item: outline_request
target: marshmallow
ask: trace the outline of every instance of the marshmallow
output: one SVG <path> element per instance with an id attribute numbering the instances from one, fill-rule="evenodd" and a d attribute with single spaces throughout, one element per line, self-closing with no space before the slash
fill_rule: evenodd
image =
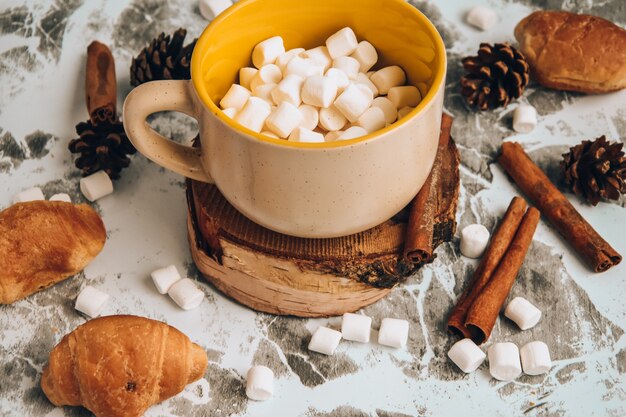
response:
<path id="1" fill-rule="evenodd" d="M 250 97 L 245 105 L 235 117 L 235 120 L 242 125 L 256 132 L 260 132 L 262 129 L 265 121 L 271 112 L 271 107 L 269 103 L 258 97 Z"/>
<path id="2" fill-rule="evenodd" d="M 262 131 L 260 134 L 271 138 L 278 139 L 280 138 L 275 134 L 273 132 L 267 131 Z"/>
<path id="3" fill-rule="evenodd" d="M 358 48 L 358 42 L 355 34 L 351 28 L 345 27 L 329 37 L 326 41 L 326 45 L 331 58 L 334 59 L 340 56 L 347 56 L 353 53 Z"/>
<path id="4" fill-rule="evenodd" d="M 299 106 L 301 102 L 301 89 L 305 79 L 296 75 L 286 75 L 278 84 L 271 93 L 274 103 L 279 104 L 285 101 L 297 106 Z"/>
<path id="5" fill-rule="evenodd" d="M 156 270 L 151 273 L 151 277 L 155 286 L 160 294 L 167 294 L 172 285 L 182 279 L 177 269 L 174 265 L 170 265 Z"/>
<path id="6" fill-rule="evenodd" d="M 309 350 L 327 355 L 332 355 L 337 347 L 342 337 L 342 332 L 337 331 L 320 325 L 314 333 L 309 343 L 308 348 Z"/>
<path id="7" fill-rule="evenodd" d="M 55 194 L 49 198 L 49 201 L 60 201 L 64 202 L 71 203 L 71 197 L 66 193 L 58 193 L 56 194 Z"/>
<path id="8" fill-rule="evenodd" d="M 219 104 L 222 109 L 229 108 L 234 108 L 237 110 L 241 110 L 248 100 L 251 95 L 251 92 L 243 86 L 237 84 L 233 84 L 221 100 Z"/>
<path id="9" fill-rule="evenodd" d="M 357 119 L 356 125 L 361 127 L 366 130 L 368 134 L 384 128 L 386 123 L 385 118 L 384 112 L 378 107 L 370 107 Z"/>
<path id="10" fill-rule="evenodd" d="M 300 126 L 310 130 L 314 130 L 317 126 L 319 122 L 319 114 L 318 109 L 314 107 L 306 104 L 301 104 L 298 108 L 302 116 L 302 120 Z"/>
<path id="11" fill-rule="evenodd" d="M 399 86 L 390 88 L 388 92 L 387 97 L 398 109 L 406 107 L 414 107 L 418 105 L 421 100 L 421 95 L 417 87 L 413 86 Z"/>
<path id="12" fill-rule="evenodd" d="M 239 85 L 249 90 L 250 90 L 250 85 L 251 81 L 258 72 L 259 70 L 255 68 L 249 67 L 244 67 L 239 70 Z"/>
<path id="13" fill-rule="evenodd" d="M 255 87 L 251 94 L 255 97 L 258 97 L 271 104 L 273 104 L 273 99 L 271 94 L 273 90 L 278 84 L 263 84 Z"/>
<path id="14" fill-rule="evenodd" d="M 344 313 L 343 315 L 341 331 L 343 339 L 364 343 L 368 343 L 370 339 L 371 324 L 372 320 L 370 317 L 363 315 L 351 313 Z"/>
<path id="15" fill-rule="evenodd" d="M 323 75 L 324 71 L 324 65 L 315 60 L 310 58 L 303 58 L 299 56 L 294 56 L 289 62 L 286 66 L 284 74 L 285 76 L 290 75 L 297 75 L 303 78 L 306 78 L 313 75 Z"/>
<path id="16" fill-rule="evenodd" d="M 319 125 L 328 131 L 337 131 L 343 128 L 346 124 L 347 120 L 342 113 L 333 106 L 326 108 L 321 108 L 319 111 Z"/>
<path id="17" fill-rule="evenodd" d="M 422 99 L 427 95 L 429 88 L 427 84 L 423 82 L 418 82 L 416 85 L 416 86 L 420 92 Z"/>
<path id="18" fill-rule="evenodd" d="M 355 84 L 358 86 L 364 86 L 368 88 L 372 93 L 374 97 L 378 96 L 378 89 L 364 73 L 358 73 L 355 79 Z"/>
<path id="19" fill-rule="evenodd" d="M 255 75 L 250 82 L 250 88 L 253 92 L 256 87 L 261 85 L 268 84 L 277 84 L 282 78 L 282 73 L 278 66 L 274 64 L 269 64 L 261 67 Z"/>
<path id="20" fill-rule="evenodd" d="M 337 140 L 347 140 L 356 138 L 367 135 L 368 133 L 365 129 L 359 126 L 351 126 L 340 134 Z"/>
<path id="21" fill-rule="evenodd" d="M 101 170 L 91 175 L 80 179 L 80 189 L 84 196 L 91 202 L 110 194 L 113 192 L 113 185 L 111 180 L 107 173 Z"/>
<path id="22" fill-rule="evenodd" d="M 325 142 L 331 142 L 336 140 L 340 137 L 339 136 L 344 132 L 339 130 L 340 131 L 330 131 L 324 136 Z"/>
<path id="23" fill-rule="evenodd" d="M 331 79 L 318 75 L 308 77 L 304 82 L 301 91 L 302 101 L 307 104 L 319 107 L 329 107 L 336 98 L 337 90 L 337 86 Z"/>
<path id="24" fill-rule="evenodd" d="M 376 107 L 380 108 L 383 112 L 385 119 L 385 123 L 391 123 L 395 122 L 398 117 L 398 112 L 396 106 L 386 97 L 376 97 L 372 103 L 372 107 Z"/>
<path id="25" fill-rule="evenodd" d="M 465 338 L 455 343 L 448 352 L 448 356 L 464 373 L 470 373 L 474 371 L 482 364 L 486 357 L 485 353 L 469 338 Z"/>
<path id="26" fill-rule="evenodd" d="M 342 71 L 347 75 L 349 79 L 354 80 L 359 72 L 360 63 L 354 58 L 346 56 L 341 56 L 334 59 L 332 64 L 332 68 L 338 69 Z"/>
<path id="27" fill-rule="evenodd" d="M 323 46 L 321 46 L 302 52 L 299 55 L 303 58 L 310 58 L 318 62 L 323 65 L 324 71 L 330 68 L 332 63 L 332 59 L 329 54 L 327 47 Z"/>
<path id="28" fill-rule="evenodd" d="M 485 226 L 478 224 L 472 224 L 462 228 L 460 235 L 460 250 L 463 255 L 469 258 L 480 258 L 488 245 L 490 237 L 490 233 Z"/>
<path id="29" fill-rule="evenodd" d="M 398 66 L 389 66 L 376 71 L 370 78 L 377 88 L 380 94 L 387 94 L 390 88 L 398 86 L 402 86 L 406 81 L 406 77 L 404 71 Z"/>
<path id="30" fill-rule="evenodd" d="M 190 310 L 199 306 L 204 298 L 204 294 L 190 278 L 184 278 L 174 283 L 168 290 L 168 294 L 178 306 L 185 310 Z"/>
<path id="31" fill-rule="evenodd" d="M 300 142 L 323 143 L 324 141 L 324 135 L 320 133 L 301 127 L 296 127 L 289 136 L 289 141 L 296 142 Z"/>
<path id="32" fill-rule="evenodd" d="M 200 13 L 202 17 L 208 20 L 211 20 L 216 17 L 221 13 L 232 5 L 232 2 L 229 0 L 199 0 L 198 4 Z"/>
<path id="33" fill-rule="evenodd" d="M 13 203 L 27 202 L 30 201 L 45 200 L 45 197 L 42 191 L 39 187 L 35 187 L 24 190 L 13 197 Z"/>
<path id="34" fill-rule="evenodd" d="M 374 66 L 378 59 L 378 55 L 376 50 L 371 43 L 365 41 L 361 41 L 358 45 L 356 49 L 350 56 L 354 58 L 359 62 L 360 66 L 360 71 L 364 73 L 369 71 L 372 66 Z"/>
<path id="35" fill-rule="evenodd" d="M 222 112 L 227 116 L 232 119 L 234 119 L 238 111 L 237 109 L 231 107 L 229 108 L 223 109 Z"/>
<path id="36" fill-rule="evenodd" d="M 339 94 L 351 83 L 346 73 L 339 69 L 335 68 L 329 68 L 326 72 L 325 76 L 333 81 L 337 86 L 337 90 Z"/>
<path id="37" fill-rule="evenodd" d="M 397 114 L 397 118 L 398 120 L 409 114 L 414 108 L 407 106 L 398 110 Z"/>
<path id="38" fill-rule="evenodd" d="M 304 48 L 294 48 L 280 55 L 276 60 L 275 64 L 278 66 L 282 73 L 286 72 L 286 67 L 290 60 L 301 53 L 305 51 Z"/>
<path id="39" fill-rule="evenodd" d="M 369 89 L 365 88 L 360 88 L 354 84 L 347 87 L 338 97 L 334 102 L 334 106 L 352 123 L 356 121 L 370 106 L 370 105 L 373 100 L 373 95 Z"/>
<path id="40" fill-rule="evenodd" d="M 274 374 L 272 370 L 264 366 L 257 365 L 248 370 L 246 378 L 246 394 L 250 399 L 258 401 L 266 401 L 273 395 L 274 387 Z"/>
<path id="41" fill-rule="evenodd" d="M 534 341 L 526 344 L 520 350 L 521 361 L 524 373 L 528 375 L 538 375 L 549 372 L 552 364 L 548 347 L 544 342 L 538 341 Z"/>
<path id="42" fill-rule="evenodd" d="M 254 47 L 252 54 L 252 61 L 254 66 L 259 69 L 265 65 L 274 63 L 279 56 L 285 52 L 283 40 L 280 36 L 275 36 L 261 42 Z"/>
<path id="43" fill-rule="evenodd" d="M 515 110 L 513 114 L 513 129 L 517 132 L 524 133 L 528 133 L 532 131 L 536 127 L 537 123 L 537 114 L 536 110 L 533 106 L 524 104 L 520 104 Z"/>
<path id="44" fill-rule="evenodd" d="M 497 16 L 495 12 L 487 7 L 481 6 L 474 6 L 468 13 L 466 17 L 467 23 L 472 25 L 479 29 L 484 31 L 489 29 L 495 24 L 497 20 Z"/>
<path id="45" fill-rule="evenodd" d="M 541 311 L 527 300 L 522 297 L 516 297 L 510 301 L 505 310 L 504 315 L 516 323 L 521 330 L 526 330 L 535 326 L 540 320 L 542 313 Z"/>
<path id="46" fill-rule="evenodd" d="M 503 343 L 496 343 L 488 349 L 489 369 L 491 376 L 496 379 L 502 381 L 510 381 L 515 379 L 520 376 L 522 371 L 521 367 L 519 349 L 514 343 L 507 342 Z"/>
<path id="47" fill-rule="evenodd" d="M 371 71 L 366 72 L 366 76 L 371 79 L 371 77 L 376 71 L 371 70 Z"/>
<path id="48" fill-rule="evenodd" d="M 109 295 L 89 285 L 84 287 L 76 299 L 75 305 L 75 309 L 91 318 L 95 318 L 101 314 L 109 298 Z"/>
<path id="49" fill-rule="evenodd" d="M 378 339 L 379 344 L 397 348 L 405 347 L 408 337 L 409 324 L 406 320 L 391 318 L 384 318 L 381 323 Z"/>
<path id="50" fill-rule="evenodd" d="M 287 102 L 283 102 L 274 110 L 266 120 L 265 124 L 269 130 L 277 135 L 281 138 L 286 138 L 297 127 L 301 125 L 303 118 L 302 114 L 297 107 Z"/>

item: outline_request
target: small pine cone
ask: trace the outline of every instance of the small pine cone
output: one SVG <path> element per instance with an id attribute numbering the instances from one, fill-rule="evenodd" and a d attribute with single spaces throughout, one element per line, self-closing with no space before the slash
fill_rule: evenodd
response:
<path id="1" fill-rule="evenodd" d="M 462 61 L 464 69 L 468 72 L 461 79 L 461 94 L 466 97 L 468 104 L 481 110 L 493 109 L 501 106 L 505 106 L 513 99 L 520 97 L 529 81 L 529 67 L 522 53 L 507 43 L 497 43 L 493 45 L 481 43 L 477 56 L 464 57 Z"/>
<path id="2" fill-rule="evenodd" d="M 570 153 L 563 154 L 561 165 L 566 182 L 575 193 L 581 196 L 594 206 L 598 204 L 601 198 L 616 200 L 620 198 L 620 194 L 626 194 L 626 158 L 622 150 L 623 144 L 619 142 L 613 143 L 607 142 L 604 135 L 593 141 L 586 140 L 570 149 Z"/>
<path id="3" fill-rule="evenodd" d="M 190 70 L 191 56 L 197 39 L 195 39 L 189 44 L 183 47 L 184 40 L 186 36 L 186 29 L 179 28 L 171 37 L 162 33 L 140 52 L 136 58 L 133 58 L 130 71 L 130 81 L 132 86 L 137 86 L 148 81 L 174 79 L 190 79 Z"/>
<path id="4" fill-rule="evenodd" d="M 129 165 L 130 161 L 127 154 L 134 154 L 136 150 L 126 135 L 122 123 L 118 120 L 111 121 L 107 120 L 94 125 L 91 120 L 79 123 L 76 128 L 79 137 L 70 141 L 68 148 L 71 152 L 82 154 L 75 160 L 75 166 L 82 170 L 82 175 L 87 176 L 103 169 L 112 179 L 119 179 L 121 170 Z"/>

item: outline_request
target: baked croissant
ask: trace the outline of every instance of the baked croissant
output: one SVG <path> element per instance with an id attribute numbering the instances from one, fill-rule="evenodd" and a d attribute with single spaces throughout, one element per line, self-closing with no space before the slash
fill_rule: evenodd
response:
<path id="1" fill-rule="evenodd" d="M 120 315 L 94 319 L 80 326 L 70 333 L 51 351 L 48 366 L 44 369 L 41 385 L 46 396 L 56 406 L 69 405 L 74 406 L 81 405 L 100 417 L 140 417 L 152 405 L 165 400 L 181 392 L 186 385 L 202 377 L 207 367 L 207 355 L 201 347 L 191 342 L 188 337 L 176 329 L 162 322 L 136 316 Z"/>
<path id="2" fill-rule="evenodd" d="M 32 201 L 14 204 L 0 213 L 0 304 L 8 304 L 55 284 L 80 271 L 101 251 L 106 239 L 106 232 L 100 216 L 88 205 L 76 205 L 66 202 Z"/>

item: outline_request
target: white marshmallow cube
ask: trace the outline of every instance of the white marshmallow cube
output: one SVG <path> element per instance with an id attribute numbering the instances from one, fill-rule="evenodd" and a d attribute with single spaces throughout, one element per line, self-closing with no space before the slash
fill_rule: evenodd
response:
<path id="1" fill-rule="evenodd" d="M 397 111 L 397 118 L 398 120 L 404 117 L 410 113 L 410 112 L 415 108 L 407 106 L 402 108 Z"/>
<path id="2" fill-rule="evenodd" d="M 546 373 L 551 369 L 552 364 L 550 354 L 548 347 L 544 342 L 538 341 L 534 341 L 526 344 L 520 350 L 520 354 L 522 366 L 524 373 L 528 375 L 538 375 Z"/>
<path id="3" fill-rule="evenodd" d="M 268 64 L 261 67 L 250 81 L 250 88 L 253 92 L 255 88 L 261 85 L 268 84 L 277 84 L 282 78 L 282 73 L 278 66 L 274 64 Z"/>
<path id="4" fill-rule="evenodd" d="M 356 122 L 359 117 L 369 108 L 373 100 L 373 95 L 369 89 L 365 88 L 360 88 L 353 84 L 347 87 L 337 98 L 334 103 L 334 105 L 351 123 Z"/>
<path id="5" fill-rule="evenodd" d="M 278 139 L 280 138 L 275 134 L 273 132 L 267 131 L 262 131 L 260 134 L 271 138 Z"/>
<path id="6" fill-rule="evenodd" d="M 346 124 L 347 120 L 343 114 L 333 106 L 326 108 L 321 108 L 319 111 L 319 125 L 328 131 L 338 131 L 342 129 Z"/>
<path id="7" fill-rule="evenodd" d="M 258 72 L 259 71 L 257 68 L 249 67 L 244 67 L 239 70 L 239 85 L 249 90 L 251 89 L 250 86 L 251 81 Z"/>
<path id="8" fill-rule="evenodd" d="M 372 318 L 364 315 L 351 313 L 345 313 L 343 314 L 341 331 L 343 339 L 364 343 L 368 343 L 370 339 L 370 335 Z"/>
<path id="9" fill-rule="evenodd" d="M 274 390 L 274 374 L 272 370 L 264 366 L 257 365 L 248 370 L 246 378 L 246 394 L 248 398 L 257 401 L 265 401 L 272 397 Z"/>
<path id="10" fill-rule="evenodd" d="M 360 41 L 356 49 L 350 56 L 354 58 L 359 62 L 360 66 L 360 71 L 364 73 L 368 72 L 371 67 L 375 65 L 378 59 L 378 55 L 376 50 L 372 44 L 367 41 Z"/>
<path id="11" fill-rule="evenodd" d="M 515 379 L 521 375 L 522 370 L 521 366 L 519 348 L 513 343 L 506 342 L 502 343 L 495 343 L 488 349 L 489 369 L 491 376 L 496 379 L 502 381 L 510 381 Z"/>
<path id="12" fill-rule="evenodd" d="M 359 72 L 360 63 L 355 59 L 351 57 L 345 56 L 341 56 L 334 59 L 332 64 L 332 68 L 338 69 L 342 71 L 347 75 L 349 79 L 354 80 L 358 76 Z"/>
<path id="13" fill-rule="evenodd" d="M 385 122 L 389 124 L 395 122 L 398 117 L 398 111 L 395 105 L 386 97 L 376 97 L 373 101 L 371 106 L 380 108 L 383 112 L 385 118 Z"/>
<path id="14" fill-rule="evenodd" d="M 364 86 L 368 88 L 372 93 L 374 97 L 378 96 L 378 89 L 364 73 L 358 73 L 354 81 L 357 86 Z"/>
<path id="15" fill-rule="evenodd" d="M 326 46 L 332 59 L 334 59 L 340 56 L 347 56 L 353 53 L 358 48 L 358 42 L 355 34 L 351 28 L 345 27 L 329 37 L 326 41 Z"/>
<path id="16" fill-rule="evenodd" d="M 66 193 L 59 193 L 52 195 L 49 199 L 49 201 L 60 201 L 64 202 L 71 203 L 71 197 Z"/>
<path id="17" fill-rule="evenodd" d="M 388 92 L 387 97 L 398 109 L 405 107 L 414 107 L 418 105 L 421 100 L 421 95 L 417 87 L 413 86 L 398 86 L 390 88 Z"/>
<path id="18" fill-rule="evenodd" d="M 526 330 L 535 326 L 540 320 L 542 313 L 539 309 L 523 297 L 516 297 L 510 301 L 505 310 L 504 315 L 516 323 L 521 330 Z"/>
<path id="19" fill-rule="evenodd" d="M 304 82 L 304 78 L 292 74 L 284 77 L 272 91 L 271 93 L 274 103 L 279 104 L 285 101 L 297 106 L 301 105 L 301 89 Z"/>
<path id="20" fill-rule="evenodd" d="M 340 130 L 338 131 L 329 131 L 324 137 L 325 142 L 331 142 L 337 140 L 341 134 L 344 132 Z"/>
<path id="21" fill-rule="evenodd" d="M 406 345 L 408 337 L 409 324 L 406 320 L 391 318 L 384 318 L 381 323 L 378 339 L 379 344 L 396 348 L 400 348 Z"/>
<path id="22" fill-rule="evenodd" d="M 208 20 L 212 20 L 225 10 L 231 6 L 232 2 L 229 0 L 199 0 L 198 4 L 200 13 L 202 17 Z"/>
<path id="23" fill-rule="evenodd" d="M 474 6 L 468 13 L 466 17 L 466 21 L 471 25 L 481 30 L 485 31 L 489 29 L 495 24 L 497 20 L 497 16 L 495 12 L 487 7 L 481 6 Z"/>
<path id="24" fill-rule="evenodd" d="M 170 265 L 165 267 L 157 269 L 151 273 L 151 277 L 155 286 L 160 294 L 167 294 L 172 285 L 182 279 L 177 269 L 174 265 Z"/>
<path id="25" fill-rule="evenodd" d="M 276 60 L 275 65 L 278 66 L 282 73 L 285 73 L 287 64 L 296 56 L 305 51 L 304 48 L 294 48 L 280 55 Z"/>
<path id="26" fill-rule="evenodd" d="M 377 88 L 380 94 L 384 95 L 387 94 L 390 88 L 404 85 L 406 81 L 406 77 L 404 71 L 398 66 L 389 66 L 376 71 L 370 78 L 371 80 Z"/>
<path id="27" fill-rule="evenodd" d="M 330 55 L 326 46 L 320 46 L 315 48 L 304 51 L 299 54 L 302 58 L 309 58 L 314 60 L 318 62 L 323 65 L 324 71 L 330 68 L 332 63 L 332 59 Z"/>
<path id="28" fill-rule="evenodd" d="M 251 94 L 255 97 L 258 97 L 271 104 L 274 104 L 273 99 L 271 94 L 274 89 L 278 84 L 263 84 L 255 87 Z"/>
<path id="29" fill-rule="evenodd" d="M 342 337 L 342 332 L 337 331 L 320 325 L 314 333 L 309 343 L 308 348 L 309 350 L 327 355 L 332 355 L 336 349 Z"/>
<path id="30" fill-rule="evenodd" d="M 448 356 L 457 367 L 466 373 L 474 372 L 483 362 L 487 356 L 470 338 L 465 338 L 455 343 L 448 352 Z"/>
<path id="31" fill-rule="evenodd" d="M 460 250 L 463 255 L 469 258 L 480 258 L 487 247 L 491 235 L 485 226 L 478 224 L 472 224 L 462 228 L 460 235 Z"/>
<path id="32" fill-rule="evenodd" d="M 45 200 L 45 197 L 42 191 L 39 187 L 33 187 L 28 189 L 24 190 L 17 194 L 13 198 L 13 204 L 18 203 L 32 201 Z"/>
<path id="33" fill-rule="evenodd" d="M 330 68 L 326 71 L 325 76 L 333 81 L 337 86 L 337 90 L 339 94 L 351 83 L 348 77 L 342 70 L 335 68 Z"/>
<path id="34" fill-rule="evenodd" d="M 285 50 L 283 40 L 280 36 L 275 36 L 261 42 L 254 47 L 252 54 L 252 61 L 254 66 L 259 69 L 265 65 L 270 64 L 274 64 L 276 60 L 281 54 L 285 53 Z"/>
<path id="35" fill-rule="evenodd" d="M 340 134 L 337 138 L 337 140 L 347 140 L 356 138 L 364 136 L 368 134 L 367 130 L 360 126 L 351 126 Z"/>
<path id="36" fill-rule="evenodd" d="M 233 84 L 221 100 L 219 104 L 222 109 L 230 108 L 234 108 L 238 110 L 242 109 L 247 102 L 252 93 L 249 90 L 242 86 L 237 84 Z"/>
<path id="37" fill-rule="evenodd" d="M 534 130 L 537 124 L 537 114 L 536 110 L 533 106 L 524 104 L 520 104 L 514 111 L 513 116 L 513 129 L 517 132 L 524 133 L 528 133 Z"/>
<path id="38" fill-rule="evenodd" d="M 75 304 L 75 309 L 88 316 L 94 318 L 100 315 L 109 299 L 109 295 L 106 293 L 88 285 L 84 287 L 77 297 Z"/>
<path id="39" fill-rule="evenodd" d="M 197 286 L 194 281 L 188 278 L 184 278 L 174 283 L 168 290 L 168 294 L 178 306 L 185 310 L 190 310 L 199 306 L 204 298 L 204 294 Z"/>
<path id="40" fill-rule="evenodd" d="M 257 97 L 250 97 L 245 105 L 235 117 L 235 120 L 242 125 L 256 132 L 260 132 L 262 129 L 265 121 L 271 112 L 271 107 L 269 103 L 262 99 Z"/>
<path id="41" fill-rule="evenodd" d="M 356 123 L 356 124 L 364 129 L 368 134 L 384 128 L 386 123 L 385 118 L 384 112 L 378 107 L 370 107 L 360 116 Z"/>
<path id="42" fill-rule="evenodd" d="M 300 126 L 310 130 L 314 130 L 318 126 L 319 120 L 319 112 L 317 108 L 313 106 L 306 104 L 301 104 L 298 108 L 302 116 L 302 120 Z"/>
<path id="43" fill-rule="evenodd" d="M 110 178 L 106 172 L 101 170 L 89 176 L 81 178 L 79 185 L 80 185 L 80 190 L 87 199 L 92 202 L 112 193 L 113 191 L 113 184 Z"/>
<path id="44" fill-rule="evenodd" d="M 296 142 L 324 143 L 324 135 L 320 133 L 301 127 L 296 127 L 289 136 L 289 141 Z"/>
<path id="45" fill-rule="evenodd" d="M 227 116 L 232 119 L 234 119 L 238 111 L 237 109 L 230 107 L 231 108 L 226 108 L 221 111 Z"/>
<path id="46" fill-rule="evenodd" d="M 269 130 L 277 135 L 281 138 L 285 138 L 289 136 L 292 131 L 297 127 L 301 125 L 303 118 L 302 114 L 297 107 L 287 102 L 282 102 L 277 108 L 273 110 L 269 117 L 266 119 L 265 124 Z"/>
<path id="47" fill-rule="evenodd" d="M 303 78 L 306 78 L 313 75 L 323 75 L 324 71 L 324 65 L 313 59 L 309 58 L 303 58 L 299 56 L 294 56 L 285 67 L 284 76 L 291 75 L 297 75 Z"/>
<path id="48" fill-rule="evenodd" d="M 328 107 L 332 104 L 336 97 L 337 91 L 337 85 L 330 79 L 326 77 L 318 75 L 314 75 L 309 77 L 304 81 L 301 92 L 302 101 L 307 104 L 319 107 Z"/>

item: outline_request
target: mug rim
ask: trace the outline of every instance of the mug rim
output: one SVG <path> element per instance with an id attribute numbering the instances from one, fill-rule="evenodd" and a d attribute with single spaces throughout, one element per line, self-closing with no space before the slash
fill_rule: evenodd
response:
<path id="1" fill-rule="evenodd" d="M 428 92 L 414 109 L 404 117 L 387 126 L 372 133 L 353 139 L 320 143 L 296 142 L 268 137 L 243 126 L 224 114 L 223 112 L 210 97 L 203 83 L 193 74 L 200 74 L 201 59 L 197 57 L 196 51 L 207 49 L 211 32 L 224 20 L 244 7 L 247 3 L 265 0 L 242 0 L 235 3 L 210 22 L 199 37 L 194 48 L 191 61 L 191 79 L 195 90 L 203 105 L 207 106 L 223 123 L 236 130 L 244 133 L 260 141 L 277 145 L 298 148 L 314 148 L 321 149 L 347 146 L 375 139 L 399 127 L 420 114 L 433 103 L 436 96 L 443 83 L 446 72 L 447 59 L 445 45 L 440 34 L 434 25 L 421 11 L 404 0 L 393 0 L 423 22 L 434 39 L 435 49 L 435 58 L 438 62 L 438 67 Z"/>

